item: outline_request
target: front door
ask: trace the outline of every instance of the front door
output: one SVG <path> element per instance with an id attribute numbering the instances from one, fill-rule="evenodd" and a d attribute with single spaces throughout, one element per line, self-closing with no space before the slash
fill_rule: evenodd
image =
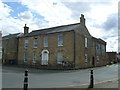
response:
<path id="1" fill-rule="evenodd" d="M 95 66 L 95 64 L 94 55 L 92 58 L 92 65 Z"/>
<path id="2" fill-rule="evenodd" d="M 45 51 L 42 51 L 42 60 L 41 64 L 44 65 L 48 65 L 48 56 L 49 52 L 47 50 L 43 50 Z"/>

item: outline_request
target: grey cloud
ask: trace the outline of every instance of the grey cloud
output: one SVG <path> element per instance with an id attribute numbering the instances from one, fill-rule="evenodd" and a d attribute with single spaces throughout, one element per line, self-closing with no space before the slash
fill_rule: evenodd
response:
<path id="1" fill-rule="evenodd" d="M 72 11 L 72 16 L 71 17 L 75 19 L 79 19 L 78 18 L 82 12 L 84 15 L 84 13 L 92 11 L 91 10 L 91 6 L 97 5 L 101 5 L 105 4 L 109 5 L 107 4 L 111 4 L 111 2 L 106 2 L 108 1 L 104 2 L 83 2 L 85 1 L 81 2 L 83 1 L 79 2 L 68 2 L 70 1 L 66 2 L 63 1 L 62 3 L 68 8 Z"/>
<path id="2" fill-rule="evenodd" d="M 88 2 L 62 2 L 64 5 L 72 11 L 72 16 L 71 17 L 75 19 L 79 19 L 77 18 L 79 17 L 81 13 L 83 13 L 87 12 L 91 10 L 90 6 Z"/>
<path id="3" fill-rule="evenodd" d="M 118 27 L 118 16 L 117 15 L 119 14 L 115 13 L 112 13 L 114 14 L 110 14 L 107 18 L 105 22 L 100 24 L 93 24 L 92 26 L 96 28 L 100 28 L 104 31 L 110 31 L 114 29 L 117 33 Z"/>
<path id="4" fill-rule="evenodd" d="M 118 18 L 116 13 L 114 14 L 109 15 L 107 19 L 103 24 L 102 26 L 104 26 L 102 28 L 107 31 L 113 29 L 117 30 L 118 25 L 117 27 L 118 22 Z"/>

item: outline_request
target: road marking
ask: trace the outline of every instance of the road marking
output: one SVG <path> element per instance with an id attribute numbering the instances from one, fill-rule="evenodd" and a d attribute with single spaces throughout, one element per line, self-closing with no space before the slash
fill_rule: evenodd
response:
<path id="1" fill-rule="evenodd" d="M 67 88 L 72 87 L 79 87 L 88 85 L 89 87 L 89 83 L 83 83 L 85 84 L 75 85 L 62 86 L 58 87 L 60 86 L 56 87 L 52 87 L 55 88 L 65 88 L 69 87 Z M 99 81 L 101 82 L 97 82 L 94 84 L 98 84 L 108 82 L 115 81 L 116 80 L 120 80 L 120 78 L 118 79 L 119 78 L 114 78 L 110 80 Z"/>

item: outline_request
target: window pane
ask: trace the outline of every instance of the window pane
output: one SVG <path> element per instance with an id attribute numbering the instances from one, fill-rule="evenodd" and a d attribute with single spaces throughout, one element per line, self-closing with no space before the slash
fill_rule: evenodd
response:
<path id="1" fill-rule="evenodd" d="M 89 62 L 88 61 L 88 56 L 89 55 L 85 54 L 85 63 Z"/>
<path id="2" fill-rule="evenodd" d="M 27 55 L 28 54 L 24 53 L 24 62 L 27 62 Z"/>
<path id="3" fill-rule="evenodd" d="M 36 63 L 37 62 L 37 58 L 36 53 L 33 53 L 33 63 Z"/>
<path id="4" fill-rule="evenodd" d="M 48 47 L 48 36 L 45 36 L 44 39 L 44 47 Z"/>
<path id="5" fill-rule="evenodd" d="M 57 55 L 57 62 L 58 64 L 62 64 L 62 61 L 64 61 L 63 53 L 62 52 L 58 52 Z"/>
<path id="6" fill-rule="evenodd" d="M 63 35 L 61 34 L 59 35 L 58 36 L 58 46 L 63 46 Z"/>
<path id="7" fill-rule="evenodd" d="M 85 38 L 85 46 L 87 49 L 88 45 L 88 40 L 89 39 Z"/>
<path id="8" fill-rule="evenodd" d="M 24 48 L 28 48 L 28 40 L 25 40 L 24 43 Z"/>
<path id="9" fill-rule="evenodd" d="M 34 48 L 37 48 L 38 44 L 37 46 L 38 42 L 38 39 L 36 37 L 34 40 Z"/>

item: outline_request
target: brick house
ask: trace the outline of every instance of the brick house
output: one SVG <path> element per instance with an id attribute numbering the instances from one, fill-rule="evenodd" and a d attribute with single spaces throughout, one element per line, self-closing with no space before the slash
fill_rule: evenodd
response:
<path id="1" fill-rule="evenodd" d="M 15 34 L 10 34 L 6 36 L 2 37 L 2 60 L 3 64 L 17 64 L 18 48 L 18 38 L 21 34 L 22 33 L 17 33 Z"/>
<path id="2" fill-rule="evenodd" d="M 109 64 L 117 62 L 117 52 L 107 52 L 107 58 L 108 62 L 107 63 Z"/>
<path id="3" fill-rule="evenodd" d="M 100 39 L 95 38 L 91 36 L 85 24 L 85 20 L 84 15 L 81 14 L 80 21 L 80 23 L 78 23 L 67 25 L 60 26 L 49 28 L 37 30 L 35 30 L 29 33 L 29 26 L 28 28 L 25 24 L 24 31 L 24 35 L 21 37 L 19 37 L 18 53 L 18 64 L 21 65 L 26 65 L 34 67 L 42 68 L 43 67 L 51 68 L 68 67 L 81 68 L 85 68 L 93 66 L 97 66 L 106 65 L 106 42 Z"/>
<path id="4" fill-rule="evenodd" d="M 107 62 L 106 57 L 106 42 L 100 39 L 94 38 L 96 37 L 91 36 L 85 24 L 85 19 L 83 14 L 81 14 L 80 21 L 80 23 L 71 24 L 48 28 L 35 30 L 29 33 L 29 27 L 25 26 L 27 25 L 25 23 L 24 30 L 24 35 L 21 35 L 16 39 L 18 43 L 13 45 L 17 46 L 16 47 L 16 52 L 14 55 L 18 57 L 15 57 L 15 61 L 16 60 L 18 65 L 28 66 L 32 67 L 43 68 L 50 68 L 54 69 L 59 68 L 66 68 L 64 67 L 73 68 L 86 68 L 94 66 L 99 66 L 106 65 Z M 5 46 L 4 42 L 3 44 L 4 48 L 6 48 L 9 46 Z M 6 58 L 10 60 L 12 59 L 8 58 Z"/>

